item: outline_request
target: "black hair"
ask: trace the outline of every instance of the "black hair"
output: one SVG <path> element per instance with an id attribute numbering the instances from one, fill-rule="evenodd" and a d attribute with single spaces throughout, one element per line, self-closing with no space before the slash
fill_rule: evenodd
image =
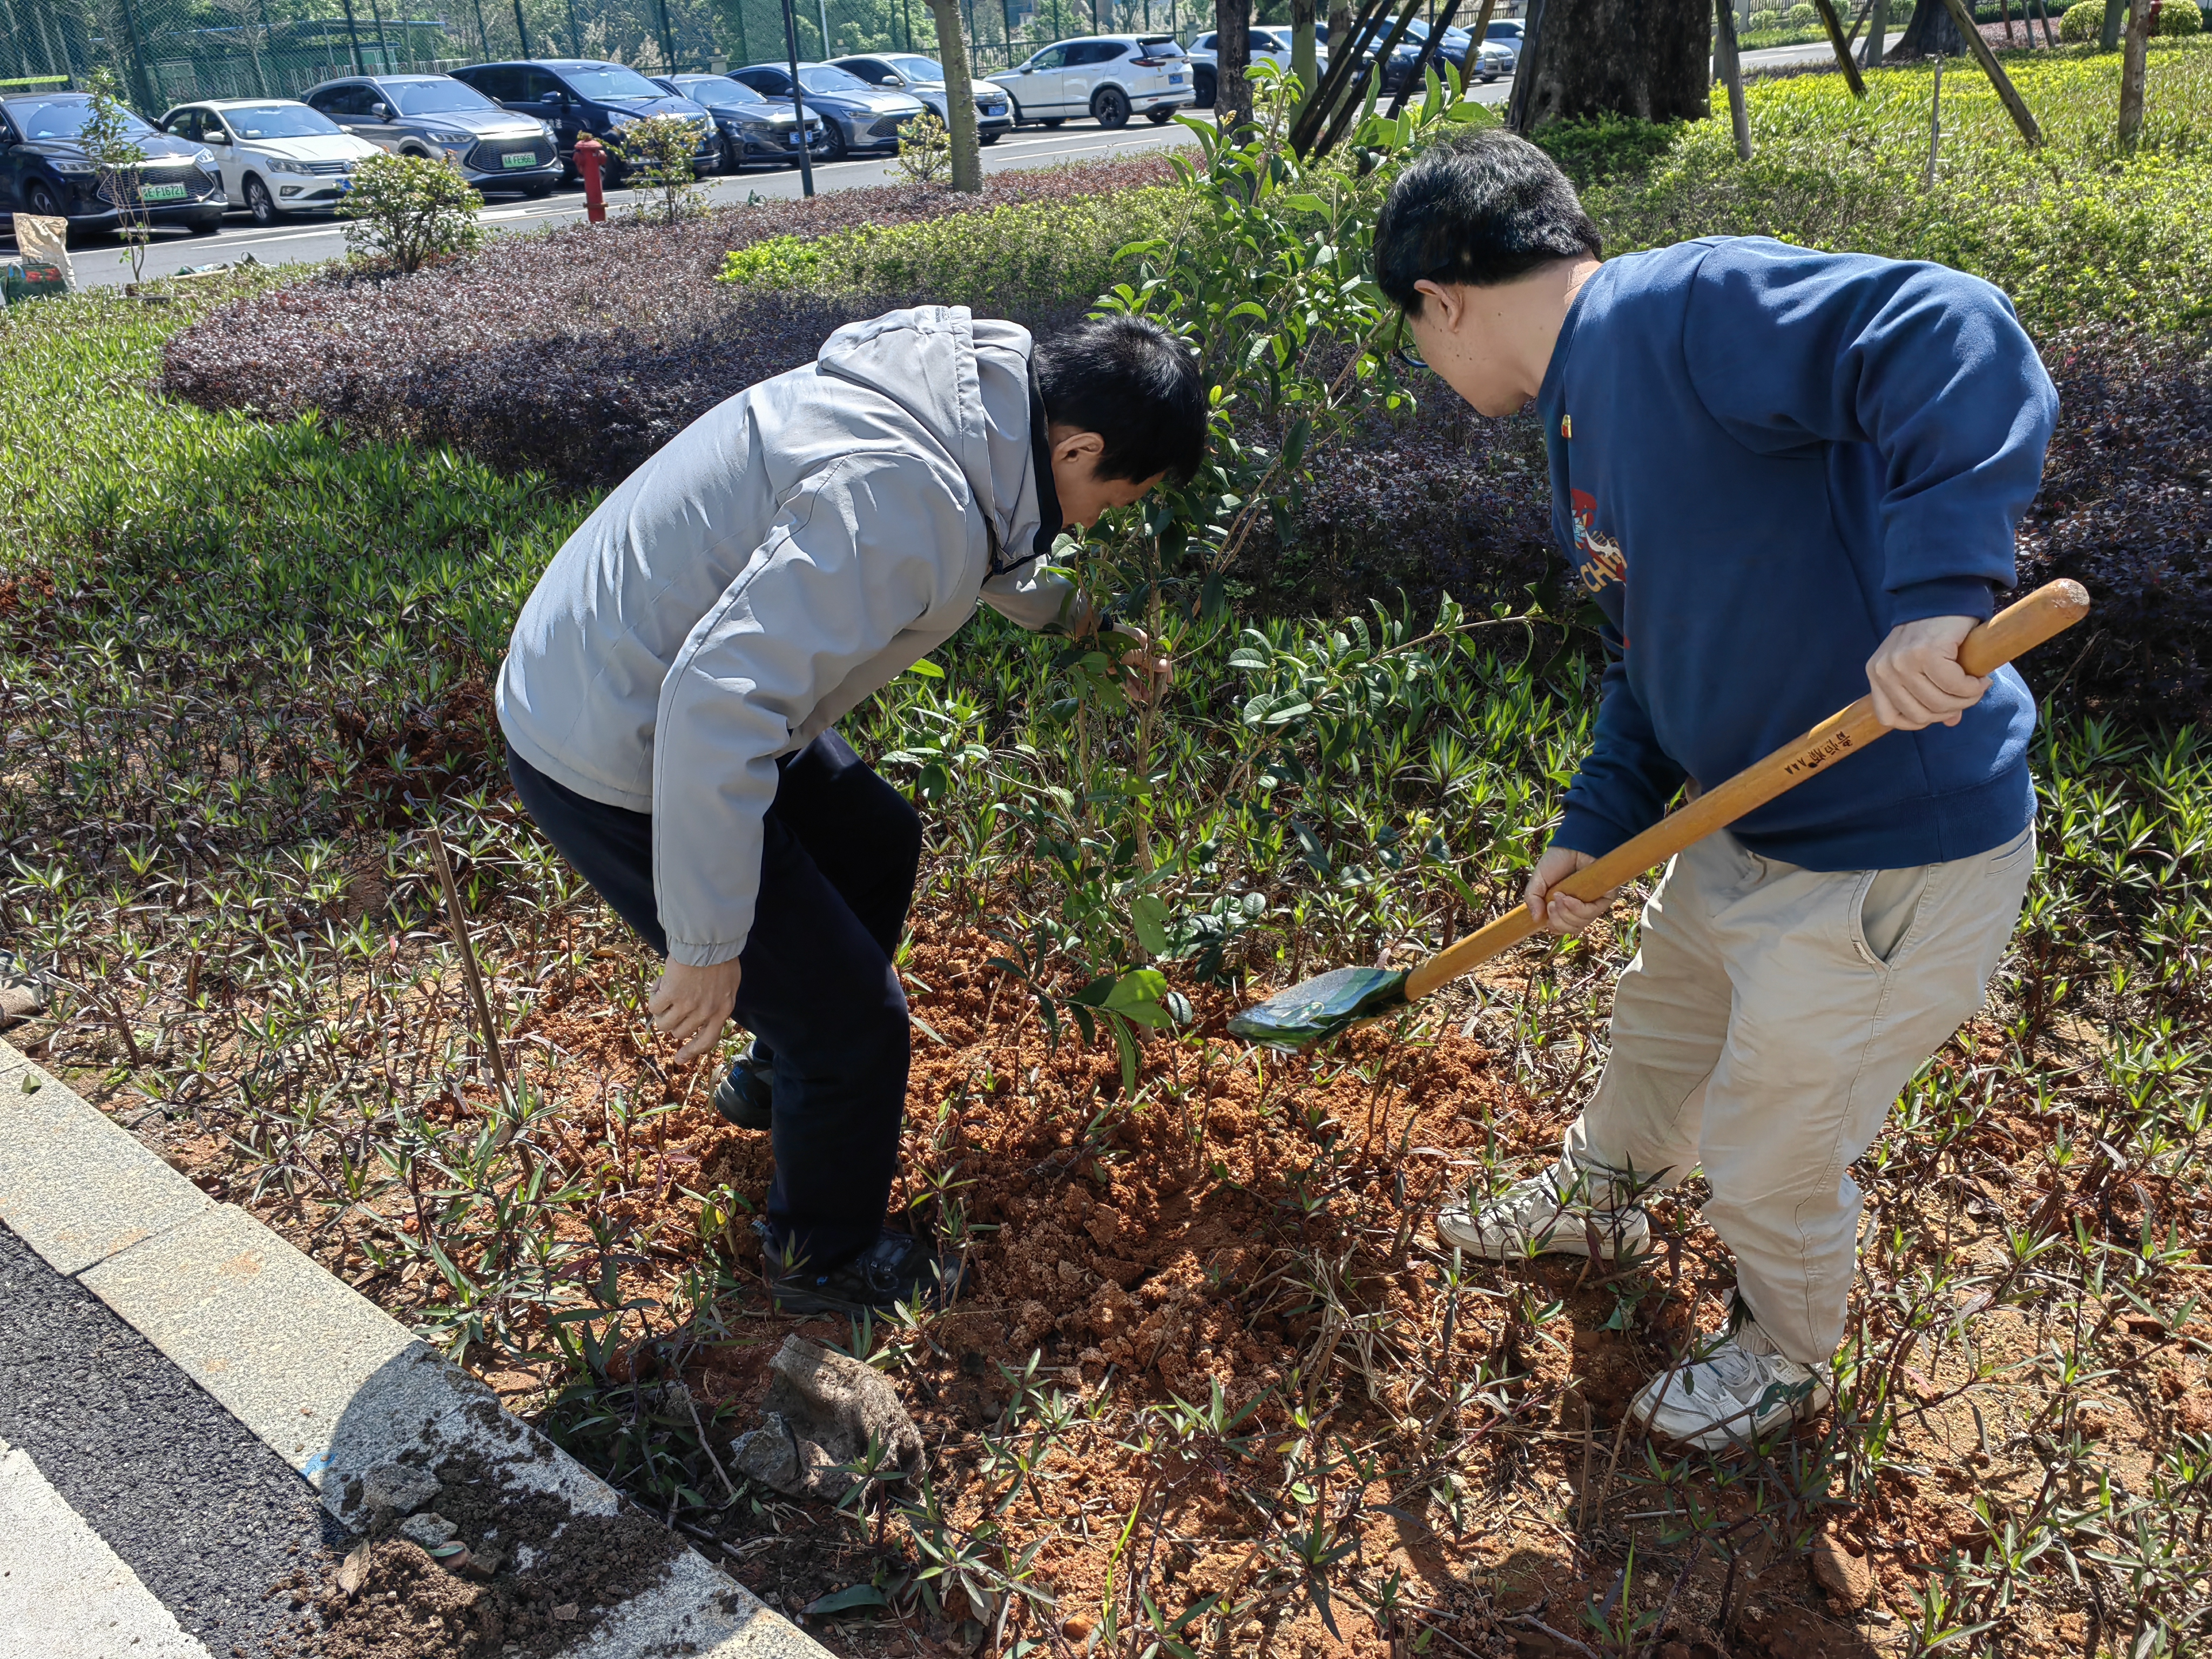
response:
<path id="1" fill-rule="evenodd" d="M 1386 295 L 1408 314 L 1419 315 L 1423 297 L 1414 286 L 1420 280 L 1483 287 L 1509 283 L 1547 263 L 1564 258 L 1603 258 L 1601 237 L 1563 172 L 1546 152 L 1522 137 L 1499 131 L 1482 131 L 1443 143 L 1418 157 L 1394 183 L 1377 222 L 1375 238 L 1376 279 Z"/>
<path id="2" fill-rule="evenodd" d="M 1207 396 L 1195 354 L 1169 331 L 1150 319 L 1128 315 L 1094 316 L 1036 343 L 1032 360 L 1048 421 L 1099 434 L 1104 445 L 1093 469 L 1100 479 L 1142 481 L 1164 472 L 1178 482 L 1188 482 L 1205 456 L 1207 436 Z"/>

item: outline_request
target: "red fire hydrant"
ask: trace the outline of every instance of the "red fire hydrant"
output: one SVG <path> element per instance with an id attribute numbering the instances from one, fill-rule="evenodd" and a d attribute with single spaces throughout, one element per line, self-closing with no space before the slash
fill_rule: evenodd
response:
<path id="1" fill-rule="evenodd" d="M 574 164 L 583 181 L 587 219 L 592 223 L 605 223 L 606 215 L 601 174 L 605 155 L 605 147 L 586 131 L 579 135 L 574 148 Z"/>

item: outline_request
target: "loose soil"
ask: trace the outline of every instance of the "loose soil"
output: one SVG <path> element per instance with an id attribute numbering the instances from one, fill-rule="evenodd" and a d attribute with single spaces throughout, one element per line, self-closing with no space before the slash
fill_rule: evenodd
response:
<path id="1" fill-rule="evenodd" d="M 841 1654 L 986 1652 L 1019 1634 L 1066 1654 L 1091 1645 L 1134 1573 L 1170 1619 L 1208 1595 L 1249 1603 L 1211 1651 L 1400 1656 L 1425 1628 L 1437 1653 L 1570 1655 L 1596 1641 L 1582 1610 L 1613 1593 L 1634 1545 L 1624 1604 L 1655 1614 L 1656 1651 L 1820 1658 L 1901 1650 L 1902 1612 L 1944 1552 L 1981 1544 L 1976 1494 L 2021 1496 L 2034 1460 L 2002 1450 L 2040 1409 L 2033 1371 L 1968 1383 L 1955 1347 L 1919 1348 L 1902 1373 L 1912 1406 L 1862 1502 L 1813 1491 L 1771 1538 L 1749 1532 L 1735 1574 L 1710 1556 L 1689 1565 L 1653 1519 L 1653 1466 L 1622 1410 L 1695 1328 L 1718 1329 L 1733 1278 L 1690 1185 L 1653 1204 L 1659 1247 L 1650 1274 L 1621 1285 L 1559 1258 L 1516 1270 L 1475 1267 L 1452 1292 L 1429 1231 L 1432 1214 L 1484 1166 L 1522 1174 L 1551 1157 L 1595 1065 L 1576 1066 L 1557 1097 L 1536 1099 L 1515 1085 L 1515 1006 L 1553 965 L 1528 949 L 1486 972 L 1480 997 L 1442 998 L 1402 1035 L 1372 1026 L 1315 1059 L 1269 1057 L 1224 1039 L 1221 1022 L 1242 999 L 1188 985 L 1199 1017 L 1185 1036 L 1147 1042 L 1136 1097 L 1124 1098 L 1111 1046 L 1057 1045 L 1017 984 L 984 964 L 1004 947 L 975 926 L 942 915 L 922 920 L 906 972 L 918 1022 L 902 1176 L 893 1203 L 968 1249 L 975 1292 L 914 1333 L 874 1332 L 908 1352 L 890 1372 L 931 1446 L 932 1480 L 956 1529 L 999 1525 L 1056 1603 L 996 1612 L 941 1580 L 898 1612 L 807 1618 L 810 1603 L 855 1583 L 903 1584 L 916 1563 L 902 1528 L 754 1490 L 689 1515 L 688 1539 Z M 599 1206 L 623 1227 L 620 1292 L 668 1302 L 685 1269 L 723 1271 L 714 1340 L 630 1343 L 609 1364 L 612 1384 L 683 1380 L 717 1450 L 756 1419 L 769 1357 L 791 1331 L 850 1346 L 844 1322 L 778 1317 L 758 1289 L 759 1253 L 742 1220 L 702 1243 L 701 1194 L 760 1200 L 770 1172 L 768 1136 L 729 1127 L 706 1103 L 709 1069 L 665 1070 L 629 1012 L 556 991 L 537 1005 L 523 1032 L 532 1079 L 570 1107 L 544 1151 L 564 1169 L 641 1171 Z M 321 1592 L 319 1652 L 340 1659 L 551 1653 L 654 1573 L 681 1540 L 643 1515 L 611 1524 L 572 1520 L 545 1558 L 478 1584 L 453 1577 L 409 1542 L 377 1535 L 362 1593 Z M 2080 1194 L 2040 1154 L 2048 1127 L 2000 1103 L 1976 1131 L 1981 1173 L 1923 1190 L 1896 1170 L 1863 1170 L 1875 1238 L 1893 1229 L 1994 1261 L 2003 1218 L 2075 1212 L 2125 1235 L 2161 1195 Z M 2124 1365 L 2078 1417 L 2132 1483 L 2174 1432 L 2212 1426 L 2189 1336 L 2212 1334 L 2204 1315 L 2185 1333 L 2133 1327 L 2112 1337 Z M 1018 1492 L 989 1464 L 1021 1371 L 1034 1360 L 1036 1387 L 1080 1398 L 1085 1408 Z M 355 1224 L 317 1232 L 320 1214 L 273 1191 L 256 1211 L 403 1317 L 431 1286 L 374 1267 Z M 449 1468 L 437 1504 L 474 1550 L 548 1534 L 556 1522 Z M 1135 1443 L 1146 1420 L 1218 1390 L 1244 1425 L 1151 1456 Z M 1300 1514 L 1340 1528 L 1328 1607 L 1281 1565 L 1280 1539 Z M 1869 1604 L 1850 1608 L 1813 1580 L 1803 1547 L 1820 1527 L 1871 1571 Z M 2026 1315 L 1992 1310 L 1976 1326 L 1990 1357 L 2016 1362 L 2048 1340 Z M 539 1405 L 566 1372 L 470 1355 L 519 1407 Z M 1370 1461 L 1328 1475 L 1317 1504 L 1285 1462 L 1292 1445 L 1333 1445 Z M 2081 1609 L 2043 1607 L 2018 1653 L 2081 1652 Z M 228 1191 L 225 1148 L 180 1135 L 166 1151 L 213 1190 Z M 1401 1576 L 1395 1619 L 1359 1605 L 1345 1586 Z M 1939 1063 L 1966 1067 L 1996 1055 L 1992 1033 L 1972 1027 Z M 602 998 L 641 964 L 603 952 Z M 1911 1271 L 1874 1248 L 1865 1273 L 1887 1284 Z M 1879 1307 L 1860 1313 L 1870 1341 L 1887 1334 Z M 715 1470 L 702 1462 L 690 1478 L 720 1497 Z"/>

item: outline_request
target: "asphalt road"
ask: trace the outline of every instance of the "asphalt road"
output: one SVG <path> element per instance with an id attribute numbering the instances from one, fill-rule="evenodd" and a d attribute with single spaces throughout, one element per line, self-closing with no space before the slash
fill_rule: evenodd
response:
<path id="1" fill-rule="evenodd" d="M 0 1224 L 0 1304 L 9 1310 L 9 1340 L 0 1346 L 0 1439 L 28 1455 L 46 1480 L 214 1656 L 260 1652 L 292 1626 L 295 1616 L 278 1587 L 301 1567 L 323 1568 L 344 1536 L 304 1480 L 185 1374 L 76 1281 L 55 1272 L 5 1225 Z M 0 1655 L 10 1651 L 9 1630 L 0 1629 Z"/>
<path id="2" fill-rule="evenodd" d="M 248 254 L 262 264 L 314 263 L 343 256 L 346 249 L 341 227 L 331 218 L 293 220 L 264 229 L 237 210 L 216 237 L 197 238 L 181 230 L 158 232 L 146 251 L 145 272 L 150 277 L 240 260 Z M 1158 127 L 1140 122 L 1115 131 L 1081 120 L 1058 130 L 1022 128 L 981 151 L 984 169 L 992 173 L 1192 145 L 1194 137 L 1176 122 Z M 585 216 L 580 186 L 534 202 L 501 198 L 490 202 L 478 217 L 495 231 L 528 231 L 577 222 Z M 751 170 L 734 177 L 715 176 L 702 184 L 708 200 L 717 205 L 738 205 L 754 195 L 768 198 L 796 198 L 802 191 L 797 170 Z M 120 285 L 131 280 L 131 266 L 122 246 L 111 237 L 91 237 L 71 248 L 73 270 L 79 287 Z M 900 182 L 902 177 L 891 158 L 869 158 L 815 166 L 817 192 Z M 1474 96 L 1486 104 L 1500 104 L 1510 92 L 1509 79 L 1476 88 Z M 628 190 L 609 193 L 609 212 L 618 213 L 633 198 Z"/>

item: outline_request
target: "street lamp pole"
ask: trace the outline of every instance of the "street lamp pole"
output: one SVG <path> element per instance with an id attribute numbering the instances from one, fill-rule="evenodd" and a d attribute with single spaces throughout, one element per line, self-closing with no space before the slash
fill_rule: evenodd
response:
<path id="1" fill-rule="evenodd" d="M 805 197 L 811 198 L 816 193 L 811 162 L 811 150 L 805 130 L 805 111 L 799 75 L 793 0 L 781 0 L 793 106 L 797 118 L 797 133 L 803 192 Z"/>

